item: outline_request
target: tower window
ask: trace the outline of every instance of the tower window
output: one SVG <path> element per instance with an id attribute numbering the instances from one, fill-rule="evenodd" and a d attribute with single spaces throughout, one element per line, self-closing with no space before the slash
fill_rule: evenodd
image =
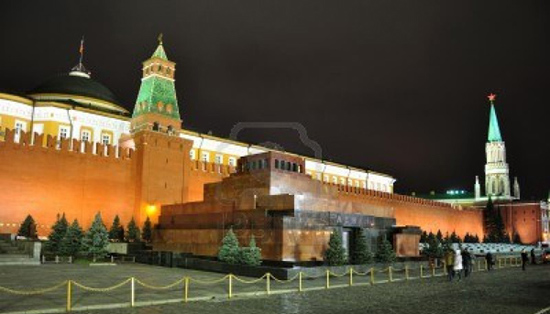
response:
<path id="1" fill-rule="evenodd" d="M 195 150 L 191 149 L 190 152 L 190 158 L 191 160 L 195 160 L 196 159 Z"/>
<path id="2" fill-rule="evenodd" d="M 233 167 L 237 166 L 236 165 L 236 158 L 232 157 L 229 157 L 228 162 L 229 165 Z"/>

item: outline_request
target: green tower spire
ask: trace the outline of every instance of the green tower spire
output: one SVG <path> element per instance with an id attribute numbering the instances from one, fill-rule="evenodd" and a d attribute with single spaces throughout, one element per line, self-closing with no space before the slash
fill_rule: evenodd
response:
<path id="1" fill-rule="evenodd" d="M 488 137 L 488 142 L 502 142 L 502 137 L 501 135 L 497 117 L 495 108 L 494 107 L 494 101 L 496 97 L 496 95 L 491 93 L 488 97 L 491 105 L 490 114 L 489 126 Z"/>
<path id="2" fill-rule="evenodd" d="M 150 129 L 154 127 L 160 130 L 170 127 L 171 129 L 180 128 L 181 121 L 175 87 L 175 63 L 169 60 L 164 49 L 161 34 L 158 39 L 158 45 L 151 58 L 143 62 L 143 75 L 132 118 L 133 129 L 140 129 L 145 128 Z"/>

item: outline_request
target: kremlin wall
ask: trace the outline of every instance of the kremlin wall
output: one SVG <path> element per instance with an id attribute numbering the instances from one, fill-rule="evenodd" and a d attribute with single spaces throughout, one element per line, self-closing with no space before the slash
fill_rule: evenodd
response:
<path id="1" fill-rule="evenodd" d="M 92 79 L 81 62 L 68 74 L 53 79 L 24 96 L 0 93 L 0 184 L 3 188 L 0 194 L 0 233 L 16 233 L 19 225 L 29 213 L 35 218 L 40 236 L 48 235 L 58 213 L 65 213 L 69 220 L 77 219 L 86 229 L 98 210 L 108 226 L 117 214 L 126 225 L 133 216 L 141 226 L 147 216 L 157 225 L 153 241 L 155 250 L 167 250 L 214 256 L 226 229 L 232 225 L 244 245 L 252 233 L 257 238 L 265 259 L 289 261 L 321 260 L 331 231 L 336 227 L 343 228 L 345 237 L 362 227 L 374 242 L 379 235 L 390 233 L 394 226 L 416 226 L 428 232 L 456 233 L 463 237 L 467 232 L 483 238 L 483 216 L 480 208 L 402 195 L 393 193 L 394 178 L 388 175 L 181 129 L 180 110 L 175 92 L 175 63 L 169 61 L 161 41 L 152 56 L 144 62 L 142 83 L 132 116 L 120 105 L 108 89 Z M 508 228 L 514 228 L 525 242 L 537 242 L 542 232 L 531 224 L 517 225 L 507 224 Z M 403 256 L 418 255 L 418 235 L 412 235 L 402 243 L 394 242 L 396 251 Z M 509 214 L 506 221 L 514 221 Z"/>

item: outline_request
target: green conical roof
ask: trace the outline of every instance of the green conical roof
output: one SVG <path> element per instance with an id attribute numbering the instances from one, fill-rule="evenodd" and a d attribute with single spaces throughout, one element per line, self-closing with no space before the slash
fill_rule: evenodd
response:
<path id="1" fill-rule="evenodd" d="M 488 142 L 502 142 L 502 139 L 499 126 L 495 108 L 494 107 L 493 103 L 491 101 L 490 118 L 489 125 L 488 138 Z"/>
<path id="2" fill-rule="evenodd" d="M 135 118 L 142 114 L 151 113 L 160 114 L 175 119 L 180 120 L 180 116 L 176 94 L 174 79 L 169 78 L 164 75 L 152 74 L 152 75 L 146 73 L 142 80 L 132 117 Z M 167 58 L 161 41 L 159 39 L 159 44 L 152 57 L 152 58 L 157 57 L 169 61 Z"/>
<path id="3" fill-rule="evenodd" d="M 167 56 L 163 47 L 163 45 L 161 41 L 158 46 L 152 56 L 153 57 L 157 57 L 166 60 L 168 60 Z"/>

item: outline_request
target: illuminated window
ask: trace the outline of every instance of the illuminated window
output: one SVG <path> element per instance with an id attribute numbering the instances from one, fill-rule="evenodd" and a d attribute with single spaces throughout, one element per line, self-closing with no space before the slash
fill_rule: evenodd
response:
<path id="1" fill-rule="evenodd" d="M 190 152 L 190 158 L 191 160 L 195 160 L 196 158 L 196 154 L 195 150 L 191 149 Z"/>
<path id="2" fill-rule="evenodd" d="M 205 162 L 209 162 L 209 153 L 207 152 L 203 152 L 201 155 L 201 161 Z"/>
<path id="3" fill-rule="evenodd" d="M 337 177 L 333 176 L 332 179 L 333 184 L 337 184 L 338 182 L 338 181 Z"/>
<path id="4" fill-rule="evenodd" d="M 363 183 L 363 187 L 362 185 L 363 189 L 365 189 L 367 188 L 367 184 L 366 181 L 364 182 Z"/>
<path id="5" fill-rule="evenodd" d="M 328 175 L 324 175 L 323 177 L 323 181 L 325 182 L 329 182 L 329 176 Z"/>
<path id="6" fill-rule="evenodd" d="M 21 131 L 23 131 L 26 129 L 27 125 L 28 124 L 22 121 L 16 120 L 15 123 L 15 132 L 14 141 L 18 143 L 20 138 L 21 138 Z"/>
<path id="7" fill-rule="evenodd" d="M 108 134 L 103 133 L 101 137 L 101 143 L 104 145 L 109 145 L 111 142 L 111 136 L 112 135 Z"/>
<path id="8" fill-rule="evenodd" d="M 84 142 L 89 142 L 91 139 L 91 132 L 86 130 L 83 130 L 81 133 L 81 141 Z"/>
<path id="9" fill-rule="evenodd" d="M 340 183 L 341 185 L 345 185 L 346 184 L 346 180 L 344 178 L 340 178 Z"/>
<path id="10" fill-rule="evenodd" d="M 236 165 L 236 158 L 232 157 L 229 157 L 228 162 L 229 165 L 233 167 L 237 166 Z"/>
<path id="11" fill-rule="evenodd" d="M 216 155 L 215 159 L 215 163 L 218 164 L 222 164 L 223 162 L 223 156 L 218 154 L 219 155 Z"/>
<path id="12" fill-rule="evenodd" d="M 355 185 L 358 189 L 360 186 L 360 185 L 359 181 L 356 180 L 355 183 Z"/>

